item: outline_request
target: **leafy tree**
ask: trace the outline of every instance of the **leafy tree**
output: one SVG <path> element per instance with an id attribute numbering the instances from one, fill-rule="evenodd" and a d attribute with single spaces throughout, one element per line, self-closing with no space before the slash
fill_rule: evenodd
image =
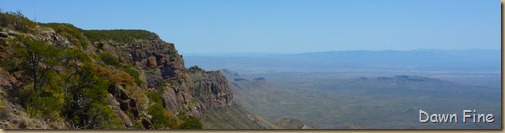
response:
<path id="1" fill-rule="evenodd" d="M 12 65 L 16 64 L 16 69 L 12 69 L 10 70 L 20 71 L 25 75 L 27 80 L 21 87 L 27 89 L 20 93 L 16 94 L 22 103 L 23 106 L 27 109 L 27 113 L 36 117 L 51 119 L 58 117 L 60 113 L 58 111 L 62 109 L 62 105 L 64 102 L 64 96 L 60 85 L 62 81 L 58 73 L 56 72 L 55 67 L 59 65 L 60 53 L 55 51 L 60 51 L 61 49 L 52 45 L 44 43 L 43 41 L 36 40 L 22 36 L 16 36 L 16 39 L 10 43 L 15 53 L 7 62 Z M 19 92 L 22 89 L 18 89 Z"/>
<path id="2" fill-rule="evenodd" d="M 64 99 L 63 93 L 61 87 L 59 86 L 62 81 L 54 71 L 51 71 L 46 74 L 47 78 L 47 82 L 41 84 L 42 91 L 30 90 L 25 103 L 25 108 L 27 109 L 27 113 L 32 116 L 40 118 L 44 118 L 50 121 L 56 119 L 60 116 L 61 110 L 63 109 Z"/>
<path id="3" fill-rule="evenodd" d="M 83 128 L 88 129 L 92 129 L 96 128 L 100 129 L 109 128 L 120 128 L 121 124 L 119 119 L 114 117 L 112 110 L 106 105 L 108 105 L 106 97 L 107 97 L 107 89 L 109 85 L 108 81 L 101 75 L 99 75 L 97 70 L 92 63 L 85 62 L 85 64 L 78 69 L 76 78 L 74 78 L 75 84 L 69 88 L 70 90 L 67 99 L 66 116 L 70 119 L 71 127 L 77 129 Z"/>
<path id="4" fill-rule="evenodd" d="M 69 87 L 73 82 L 70 81 L 76 81 L 81 68 L 80 68 L 78 64 L 84 62 L 89 62 L 90 60 L 86 53 L 76 49 L 67 49 L 63 51 L 62 50 L 63 55 L 63 59 L 61 62 L 64 68 L 66 68 L 65 70 L 64 81 L 65 79 L 64 86 L 63 84 L 65 96 L 67 96 Z"/>
<path id="5" fill-rule="evenodd" d="M 21 64 L 18 65 L 24 73 L 33 83 L 33 90 L 38 91 L 36 92 L 41 92 L 43 88 L 41 86 L 44 82 L 48 82 L 48 72 L 54 71 L 54 67 L 59 64 L 59 60 L 62 54 L 56 51 L 61 51 L 61 49 L 57 47 L 44 43 L 43 41 L 35 40 L 22 36 L 17 36 L 17 41 L 21 43 L 15 43 L 13 47 L 16 54 L 15 56 L 21 60 Z"/>

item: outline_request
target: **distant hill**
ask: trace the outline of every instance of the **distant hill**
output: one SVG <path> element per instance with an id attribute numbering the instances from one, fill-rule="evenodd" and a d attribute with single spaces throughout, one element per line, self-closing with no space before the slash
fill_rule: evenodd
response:
<path id="1" fill-rule="evenodd" d="M 463 85 L 440 79 L 420 76 L 410 75 L 397 75 L 392 77 L 382 77 L 370 78 L 362 77 L 355 79 L 344 79 L 340 80 L 324 79 L 319 80 L 320 85 L 331 84 L 330 90 L 331 89 L 351 88 L 358 89 L 394 89 L 411 90 L 434 91 L 438 92 L 449 91 L 477 91 L 479 92 L 488 91 L 486 92 L 493 91 L 495 92 L 500 91 L 495 88 L 484 86 L 471 86 Z"/>
<path id="2" fill-rule="evenodd" d="M 476 69 L 483 70 L 488 69 L 493 70 L 500 70 L 501 51 L 497 50 L 482 50 L 478 49 L 466 50 L 452 50 L 422 49 L 423 50 L 399 51 L 390 50 L 378 51 L 340 51 L 324 52 L 306 53 L 282 56 L 281 58 L 298 58 L 301 60 L 314 60 L 314 62 L 325 62 L 329 65 L 334 64 L 347 64 L 351 66 L 358 66 L 360 65 L 372 67 L 405 67 L 431 69 L 462 69 L 467 70 Z"/>
<path id="3" fill-rule="evenodd" d="M 476 70 L 477 71 L 500 71 L 501 64 L 501 51 L 497 50 L 482 50 L 478 49 L 464 50 L 450 50 L 422 49 L 421 50 L 399 51 L 390 50 L 378 51 L 368 51 L 364 50 L 352 51 L 341 51 L 319 52 L 292 54 L 288 54 L 264 56 L 185 56 L 187 65 L 192 65 L 197 64 L 201 67 L 208 69 L 215 69 L 228 68 L 232 69 L 253 68 L 265 68 L 274 69 L 278 68 L 312 70 L 327 70 L 350 69 L 398 69 L 421 70 L 437 70 L 460 71 Z"/>

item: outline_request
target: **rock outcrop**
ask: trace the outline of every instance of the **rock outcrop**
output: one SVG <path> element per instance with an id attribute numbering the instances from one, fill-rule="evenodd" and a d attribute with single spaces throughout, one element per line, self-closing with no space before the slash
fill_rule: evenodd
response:
<path id="1" fill-rule="evenodd" d="M 191 80 L 190 87 L 192 91 L 194 98 L 200 99 L 202 101 L 196 104 L 194 110 L 191 110 L 196 114 L 200 114 L 207 111 L 208 109 L 217 107 L 218 108 L 225 107 L 232 104 L 233 95 L 229 90 L 228 86 L 228 82 L 226 78 L 218 71 L 211 71 L 207 72 L 202 70 L 194 69 L 189 69 L 189 76 Z"/>
<path id="2" fill-rule="evenodd" d="M 114 41 L 104 41 L 94 42 L 94 45 L 103 47 L 98 52 L 110 53 L 124 64 L 134 64 L 134 68 L 140 72 L 141 79 L 145 79 L 148 91 L 155 91 L 160 92 L 164 107 L 172 112 L 190 112 L 190 115 L 202 117 L 209 108 L 224 107 L 231 104 L 233 96 L 229 90 L 227 81 L 221 73 L 217 71 L 205 71 L 202 69 L 191 68 L 187 70 L 184 66 L 184 61 L 181 55 L 179 55 L 173 43 L 168 43 L 158 38 L 154 40 L 135 40 L 134 42 L 122 44 Z M 134 105 L 124 103 L 122 107 L 128 109 Z"/>

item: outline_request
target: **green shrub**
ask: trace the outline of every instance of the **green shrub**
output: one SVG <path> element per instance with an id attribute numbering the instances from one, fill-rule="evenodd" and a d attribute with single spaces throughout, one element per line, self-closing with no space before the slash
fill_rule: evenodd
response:
<path id="1" fill-rule="evenodd" d="M 21 71 L 20 65 L 18 64 L 22 63 L 21 59 L 19 57 L 15 56 L 11 56 L 8 58 L 1 58 L 0 60 L 0 64 L 3 69 L 11 73 L 18 71 Z M 20 45 L 14 42 L 16 41 L 9 40 L 5 40 L 9 43 L 6 44 L 10 44 L 11 47 L 20 49 Z"/>
<path id="2" fill-rule="evenodd" d="M 76 45 L 77 46 L 81 46 L 84 48 L 86 48 L 89 44 L 83 33 L 83 30 L 74 26 L 75 25 L 64 23 L 48 23 L 44 24 L 41 25 L 48 27 L 49 27 L 55 30 L 55 32 L 64 36 L 69 39 L 69 41 Z"/>
<path id="3" fill-rule="evenodd" d="M 8 13 L 0 13 L 0 26 L 5 27 L 7 27 L 11 25 L 15 25 L 14 24 L 16 20 L 16 15 L 15 17 L 12 13 L 6 12 Z"/>
<path id="4" fill-rule="evenodd" d="M 105 64 L 114 66 L 118 66 L 120 63 L 112 54 L 108 53 L 102 53 L 99 55 L 101 60 L 104 61 Z"/>
<path id="5" fill-rule="evenodd" d="M 15 12 L 0 12 L 0 26 L 5 27 L 12 27 L 19 31 L 26 32 L 32 31 L 36 26 L 36 23 L 32 21 L 27 18 L 19 11 Z"/>
<path id="6" fill-rule="evenodd" d="M 131 67 L 126 67 L 128 68 L 122 68 L 121 70 L 129 74 L 133 77 L 134 77 L 135 81 L 136 84 L 140 86 L 143 82 L 140 78 L 139 75 L 140 77 L 140 73 L 138 71 Z"/>
<path id="7" fill-rule="evenodd" d="M 29 96 L 31 97 L 28 97 L 28 101 L 25 106 L 27 112 L 30 116 L 38 118 L 50 118 L 48 119 L 53 120 L 56 118 L 60 116 L 60 112 L 62 109 L 62 105 L 63 103 L 60 98 L 59 98 L 55 96 L 46 94 L 42 94 L 34 92 L 34 93 Z M 46 96 L 41 96 L 44 95 Z"/>
<path id="8" fill-rule="evenodd" d="M 180 125 L 181 130 L 182 129 L 202 129 L 202 127 L 203 127 L 201 122 L 200 119 L 190 116 L 189 117 L 184 115 L 180 117 L 183 119 L 184 122 Z"/>
<path id="9" fill-rule="evenodd" d="M 121 43 L 126 43 L 134 41 L 136 39 L 151 40 L 160 38 L 156 35 L 157 34 L 144 30 L 85 30 L 84 33 L 91 42 L 102 41 L 112 40 Z"/>
<path id="10" fill-rule="evenodd" d="M 91 122 L 93 122 L 89 128 L 90 129 L 117 129 L 121 128 L 122 120 L 116 117 L 114 117 L 114 114 L 111 108 L 109 108 L 107 104 L 99 103 L 95 103 L 91 105 L 90 110 L 88 113 L 91 118 Z"/>
<path id="11" fill-rule="evenodd" d="M 153 101 L 155 103 L 161 103 L 163 102 L 161 97 L 156 93 L 154 92 L 146 92 L 146 94 L 150 101 Z"/>
<path id="12" fill-rule="evenodd" d="M 141 129 L 145 128 L 141 120 L 137 120 L 134 125 L 133 127 L 136 129 Z"/>
<path id="13" fill-rule="evenodd" d="M 171 124 L 171 120 L 170 119 L 167 110 L 159 103 L 158 103 L 151 105 L 148 109 L 148 114 L 151 115 L 152 115 L 151 121 L 156 129 L 163 129 L 167 127 Z"/>

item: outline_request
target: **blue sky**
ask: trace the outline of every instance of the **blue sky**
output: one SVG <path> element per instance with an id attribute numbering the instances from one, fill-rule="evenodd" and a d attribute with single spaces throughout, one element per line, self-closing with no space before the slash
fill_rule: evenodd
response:
<path id="1" fill-rule="evenodd" d="M 118 0 L 98 1 L 93 0 L 71 1 L 46 0 L 42 1 L 12 0 L 0 0 L 0 8 L 4 11 L 15 11 L 20 10 L 26 17 L 42 22 L 61 22 L 70 23 L 84 29 L 143 29 L 155 32 L 165 41 L 174 43 L 181 54 L 204 53 L 292 53 L 343 50 L 402 50 L 425 49 L 492 49 L 499 50 L 501 46 L 500 0 L 494 0 L 207 0 L 177 1 L 173 0 L 155 1 L 151 0 L 141 1 L 122 1 Z"/>

